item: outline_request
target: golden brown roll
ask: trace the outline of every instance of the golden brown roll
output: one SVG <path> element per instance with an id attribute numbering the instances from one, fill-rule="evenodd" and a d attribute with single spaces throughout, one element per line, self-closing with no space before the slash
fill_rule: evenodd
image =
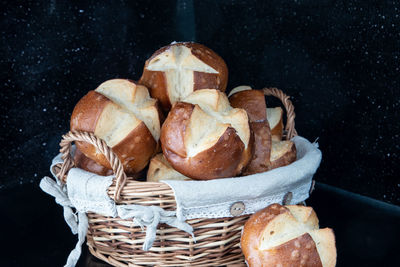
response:
<path id="1" fill-rule="evenodd" d="M 248 115 L 250 123 L 250 127 L 254 134 L 254 152 L 251 160 L 243 172 L 243 175 L 248 175 L 268 171 L 271 167 L 270 159 L 271 149 L 271 133 L 267 117 L 265 97 L 263 92 L 259 90 L 253 90 L 247 86 L 240 86 L 235 88 L 234 88 L 230 94 L 229 100 L 232 106 L 232 107 L 245 109 Z"/>
<path id="2" fill-rule="evenodd" d="M 250 129 L 247 114 L 244 109 L 236 109 L 231 107 L 225 94 L 215 89 L 203 89 L 194 92 L 180 102 L 175 103 L 162 127 L 161 134 L 161 142 L 164 156 L 174 169 L 186 176 L 195 179 L 205 180 L 217 178 L 232 177 L 240 174 L 251 158 L 252 152 L 253 139 Z"/>
<path id="3" fill-rule="evenodd" d="M 151 159 L 149 166 L 149 168 L 147 174 L 147 181 L 150 182 L 158 182 L 161 180 L 192 180 L 173 169 L 162 153 L 159 153 Z"/>
<path id="4" fill-rule="evenodd" d="M 241 240 L 241 247 L 247 263 L 249 267 L 263 267 L 276 266 L 289 267 L 293 266 L 324 267 L 334 267 L 336 264 L 336 252 L 335 237 L 332 229 L 329 228 L 319 229 L 318 219 L 313 209 L 309 207 L 293 205 L 289 206 L 282 206 L 278 204 L 273 204 L 252 215 L 246 223 L 243 230 Z"/>
<path id="5" fill-rule="evenodd" d="M 151 157 L 155 154 L 160 134 L 160 122 L 159 111 L 157 107 L 157 100 L 150 98 L 147 88 L 132 81 L 121 79 L 114 79 L 102 83 L 95 91 L 91 91 L 78 102 L 73 111 L 70 124 L 71 130 L 76 130 L 90 132 L 94 133 L 98 137 L 104 140 L 122 162 L 126 173 L 136 173 L 143 169 L 148 163 Z M 76 142 L 77 147 L 83 154 L 106 168 L 111 169 L 109 162 L 106 159 L 93 145 L 83 142 Z"/>
<path id="6" fill-rule="evenodd" d="M 269 123 L 271 131 L 271 134 L 272 140 L 279 141 L 281 141 L 283 136 L 283 111 L 281 107 L 277 107 L 273 108 L 267 108 L 267 119 Z"/>
<path id="7" fill-rule="evenodd" d="M 290 164 L 296 160 L 296 153 L 297 153 L 295 144 L 291 141 L 274 141 L 273 139 L 272 144 L 271 150 L 270 165 L 270 169 L 272 169 L 285 166 Z"/>
<path id="8" fill-rule="evenodd" d="M 281 107 L 273 108 L 267 108 L 265 100 L 264 93 L 260 90 L 254 90 L 247 86 L 240 86 L 233 89 L 229 95 L 229 101 L 233 107 L 245 109 L 250 119 L 250 126 L 254 134 L 254 153 L 252 159 L 243 172 L 243 175 L 246 175 L 263 172 L 276 168 L 288 165 L 296 160 L 296 149 L 295 144 L 291 141 L 282 141 L 283 131 L 283 111 Z"/>
<path id="9" fill-rule="evenodd" d="M 158 50 L 146 61 L 142 76 L 139 82 L 149 88 L 151 96 L 159 100 L 164 111 L 169 111 L 171 107 L 174 103 L 183 99 L 196 90 L 210 88 L 225 91 L 228 79 L 228 69 L 223 59 L 213 51 L 205 46 L 197 43 L 187 42 L 182 42 L 178 43 L 173 43 Z"/>
<path id="10" fill-rule="evenodd" d="M 87 157 L 78 149 L 76 149 L 74 156 L 74 158 L 75 166 L 82 169 L 99 175 L 106 176 L 112 175 L 113 173 L 112 169 L 109 169 L 99 164 L 93 160 Z"/>

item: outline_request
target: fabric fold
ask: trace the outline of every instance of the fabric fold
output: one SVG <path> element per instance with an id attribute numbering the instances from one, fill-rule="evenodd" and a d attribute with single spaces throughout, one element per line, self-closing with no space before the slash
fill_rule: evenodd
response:
<path id="1" fill-rule="evenodd" d="M 85 212 L 94 212 L 105 216 L 118 217 L 125 219 L 132 219 L 135 225 L 139 226 L 144 230 L 145 226 L 146 236 L 143 245 L 143 250 L 147 251 L 151 248 L 156 237 L 157 228 L 160 223 L 164 223 L 189 233 L 194 238 L 192 227 L 184 221 L 179 221 L 175 211 L 166 211 L 160 207 L 154 206 L 128 205 L 116 205 L 114 201 L 109 197 L 107 192 L 109 187 L 113 181 L 114 176 L 101 176 L 76 168 L 72 168 L 68 173 L 67 184 L 63 185 L 49 177 L 45 177 L 40 181 L 40 188 L 46 193 L 54 197 L 56 202 L 64 208 L 64 218 L 74 235 L 78 233 L 78 240 L 76 245 L 69 255 L 65 266 L 70 267 L 75 266 L 80 257 L 82 244 L 84 243 L 88 228 L 88 219 Z M 77 215 L 74 213 L 73 208 L 77 210 Z"/>
<path id="2" fill-rule="evenodd" d="M 56 181 L 47 176 L 41 179 L 39 186 L 42 190 L 55 198 L 56 203 L 62 206 L 64 211 L 64 218 L 71 230 L 74 235 L 76 234 L 78 230 L 77 217 L 72 210 L 73 206 L 70 201 L 68 197 L 66 192 L 61 185 L 57 184 Z"/>
<path id="3" fill-rule="evenodd" d="M 81 247 L 85 239 L 88 227 L 88 220 L 86 214 L 83 212 L 78 212 L 78 216 L 74 214 L 72 208 L 74 207 L 71 202 L 68 196 L 66 191 L 64 189 L 65 187 L 58 183 L 54 180 L 49 177 L 44 177 L 40 183 L 40 187 L 43 191 L 52 196 L 55 197 L 56 203 L 60 205 L 64 208 L 64 218 L 71 230 L 74 235 L 78 234 L 78 241 L 74 249 L 70 253 L 67 260 L 65 267 L 71 267 L 75 266 L 79 259 L 81 254 Z"/>

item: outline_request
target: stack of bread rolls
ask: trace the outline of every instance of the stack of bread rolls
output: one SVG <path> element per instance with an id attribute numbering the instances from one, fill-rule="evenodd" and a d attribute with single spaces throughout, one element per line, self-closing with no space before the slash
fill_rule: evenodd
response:
<path id="1" fill-rule="evenodd" d="M 254 90 L 247 86 L 241 86 L 232 90 L 229 99 L 225 93 L 228 79 L 228 69 L 223 59 L 208 47 L 195 43 L 173 43 L 158 50 L 146 61 L 142 76 L 138 82 L 124 79 L 109 80 L 101 84 L 94 90 L 89 92 L 77 103 L 71 117 L 71 130 L 91 132 L 105 141 L 122 162 L 125 172 L 131 177 L 145 169 L 149 165 L 147 176 L 148 181 L 158 181 L 164 179 L 190 179 L 205 180 L 246 175 L 263 172 L 289 164 L 296 159 L 296 149 L 292 141 L 282 141 L 283 129 L 282 108 L 267 108 L 264 96 L 261 90 Z M 111 166 L 104 156 L 92 145 L 82 142 L 77 142 L 77 152 L 75 156 L 75 165 L 86 170 L 102 175 L 111 175 Z"/>
<path id="2" fill-rule="evenodd" d="M 229 97 L 225 94 L 228 78 L 228 69 L 223 59 L 210 49 L 202 45 L 194 43 L 173 43 L 158 50 L 146 61 L 142 76 L 138 82 L 125 79 L 114 79 L 103 82 L 94 90 L 88 92 L 76 105 L 73 111 L 70 124 L 71 130 L 90 132 L 105 141 L 122 163 L 125 172 L 132 178 L 140 177 L 147 166 L 147 182 L 157 182 L 164 180 L 205 180 L 248 175 L 264 172 L 287 165 L 296 160 L 296 147 L 292 141 L 283 141 L 283 111 L 281 107 L 268 108 L 262 90 L 254 90 L 248 86 L 239 86 L 230 91 Z M 245 225 L 241 241 L 243 252 L 249 266 L 334 266 L 336 262 L 336 251 L 333 232 L 329 228 L 319 229 L 318 220 L 312 208 L 297 206 L 282 206 L 275 204 L 254 214 Z M 74 158 L 77 167 L 102 175 L 112 175 L 110 163 L 106 159 L 93 145 L 83 142 L 76 142 L 77 149 Z"/>

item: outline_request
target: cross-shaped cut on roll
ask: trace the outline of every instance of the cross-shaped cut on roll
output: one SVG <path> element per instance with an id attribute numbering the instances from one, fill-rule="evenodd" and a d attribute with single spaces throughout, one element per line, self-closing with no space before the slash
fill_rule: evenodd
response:
<path id="1" fill-rule="evenodd" d="M 188 42 L 173 43 L 158 50 L 146 61 L 142 76 L 139 82 L 149 88 L 151 96 L 158 99 L 163 107 L 164 111 L 168 111 L 174 103 L 183 99 L 196 90 L 202 89 L 213 88 L 223 91 L 226 89 L 228 77 L 228 69 L 223 59 L 210 49 L 200 44 Z"/>
<path id="2" fill-rule="evenodd" d="M 282 137 L 283 127 L 282 116 L 283 112 L 281 108 L 267 108 L 265 100 L 264 93 L 260 90 L 254 90 L 248 86 L 238 86 L 229 93 L 229 100 L 232 107 L 245 109 L 249 117 L 250 122 L 250 126 L 254 134 L 254 153 L 250 162 L 243 172 L 243 176 L 267 171 L 276 168 L 288 165 L 296 160 L 296 149 L 295 144 L 291 141 L 281 141 Z"/>
<path id="3" fill-rule="evenodd" d="M 247 113 L 242 109 L 232 108 L 225 94 L 215 89 L 205 89 L 195 91 L 183 100 L 174 104 L 169 114 L 162 127 L 161 134 L 161 143 L 163 151 L 165 157 L 174 169 L 186 176 L 195 179 L 205 180 L 217 178 L 232 177 L 240 174 L 242 170 L 248 163 L 252 155 L 253 136 L 250 130 Z"/>
<path id="4" fill-rule="evenodd" d="M 317 216 L 312 208 L 298 205 L 282 206 L 278 204 L 272 204 L 251 216 L 244 226 L 241 239 L 241 247 L 247 263 L 249 267 L 257 266 L 258 267 L 276 266 L 287 267 L 295 266 L 320 267 L 332 267 L 336 265 L 336 252 L 335 237 L 332 229 L 329 228 L 319 229 L 318 220 Z"/>
<path id="5" fill-rule="evenodd" d="M 70 124 L 71 130 L 76 130 L 90 132 L 94 133 L 98 137 L 104 140 L 122 162 L 126 173 L 137 173 L 145 167 L 156 150 L 158 141 L 160 137 L 160 118 L 157 100 L 151 98 L 146 87 L 129 80 L 121 79 L 113 79 L 102 83 L 95 91 L 90 91 L 77 103 L 72 114 Z M 105 167 L 112 168 L 106 158 L 94 146 L 84 142 L 76 142 L 78 149 L 88 157 Z"/>

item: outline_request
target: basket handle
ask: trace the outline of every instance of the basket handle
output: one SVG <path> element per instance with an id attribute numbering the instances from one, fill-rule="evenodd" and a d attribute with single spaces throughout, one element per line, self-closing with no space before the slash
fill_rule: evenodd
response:
<path id="1" fill-rule="evenodd" d="M 80 131 L 71 131 L 66 134 L 62 136 L 62 139 L 60 143 L 60 151 L 62 154 L 63 163 L 62 164 L 61 169 L 57 176 L 60 181 L 65 182 L 65 174 L 74 166 L 74 162 L 71 153 L 71 147 L 72 142 L 77 141 L 81 141 L 89 143 L 95 146 L 106 158 L 109 161 L 116 178 L 116 189 L 114 193 L 114 200 L 119 202 L 122 189 L 126 182 L 127 177 L 123 169 L 123 166 L 120 160 L 112 150 L 106 143 L 105 141 L 97 137 L 92 133 Z"/>
<path id="2" fill-rule="evenodd" d="M 287 119 L 285 128 L 286 134 L 286 140 L 289 140 L 294 137 L 298 135 L 296 130 L 295 127 L 295 120 L 294 122 L 295 116 L 294 107 L 290 99 L 290 96 L 287 95 L 280 90 L 276 88 L 264 88 L 263 91 L 265 96 L 274 96 L 281 100 L 282 103 L 286 110 Z"/>

